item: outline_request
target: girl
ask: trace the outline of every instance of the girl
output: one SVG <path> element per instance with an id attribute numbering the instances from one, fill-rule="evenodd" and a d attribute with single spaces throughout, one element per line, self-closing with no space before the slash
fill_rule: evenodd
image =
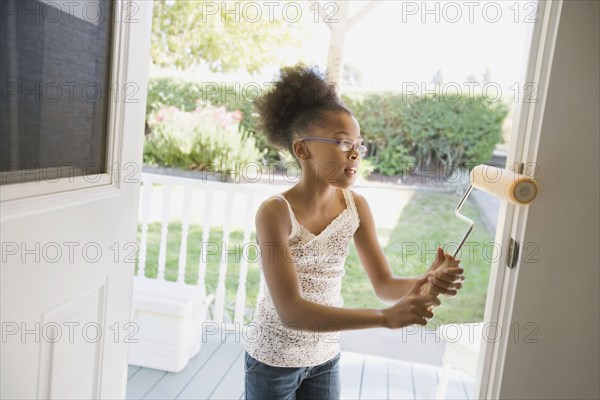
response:
<path id="1" fill-rule="evenodd" d="M 378 242 L 372 214 L 364 197 L 349 189 L 355 181 L 360 159 L 365 156 L 366 148 L 362 143 L 359 125 L 352 113 L 339 99 L 335 84 L 329 83 L 317 69 L 299 65 L 282 69 L 280 77 L 269 92 L 256 99 L 255 106 L 260 116 L 263 130 L 271 144 L 289 150 L 299 163 L 302 171 L 301 179 L 290 189 L 264 201 L 258 209 L 255 220 L 262 269 L 266 283 L 252 323 L 244 336 L 245 360 L 245 399 L 338 399 L 340 395 L 339 364 L 340 354 L 339 331 L 377 327 L 400 328 L 413 324 L 426 325 L 434 307 L 440 304 L 436 293 L 455 295 L 464 278 L 458 262 L 439 249 L 435 261 L 424 276 L 404 278 L 394 276 Z M 362 264 L 378 297 L 392 306 L 382 309 L 351 309 L 342 307 L 341 281 L 351 238 L 353 239 Z M 447 268 L 439 268 L 445 257 L 454 264 Z"/>

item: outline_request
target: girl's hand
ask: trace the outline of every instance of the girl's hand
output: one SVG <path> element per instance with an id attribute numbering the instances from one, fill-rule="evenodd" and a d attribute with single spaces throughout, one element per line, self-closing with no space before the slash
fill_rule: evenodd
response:
<path id="1" fill-rule="evenodd" d="M 435 259 L 428 269 L 426 273 L 435 272 L 443 262 L 445 258 L 445 253 L 442 247 L 438 247 Z"/>
<path id="2" fill-rule="evenodd" d="M 459 264 L 461 260 L 457 260 L 452 256 L 444 253 L 442 249 L 438 248 L 436 259 L 428 271 L 429 281 L 429 287 L 425 286 L 424 293 L 441 294 L 451 296 L 455 296 L 461 287 L 464 280 L 464 269 Z"/>
<path id="3" fill-rule="evenodd" d="M 420 295 L 423 286 L 428 282 L 428 276 L 426 275 L 417 279 L 409 292 L 395 304 L 388 308 L 383 310 L 385 320 L 384 325 L 391 329 L 404 327 L 415 324 L 422 325 L 427 325 L 427 319 L 434 317 L 431 309 L 440 304 L 440 300 L 434 294 Z"/>

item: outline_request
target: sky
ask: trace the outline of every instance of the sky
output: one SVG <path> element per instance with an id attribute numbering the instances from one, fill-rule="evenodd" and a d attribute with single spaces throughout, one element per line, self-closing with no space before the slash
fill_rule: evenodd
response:
<path id="1" fill-rule="evenodd" d="M 347 33 L 344 58 L 345 62 L 360 70 L 363 76 L 363 88 L 397 90 L 407 82 L 430 82 L 438 69 L 441 70 L 445 83 L 455 82 L 461 85 L 472 73 L 481 83 L 487 67 L 490 71 L 491 81 L 499 84 L 504 91 L 511 91 L 510 86 L 521 80 L 528 47 L 528 30 L 533 27 L 537 9 L 534 1 L 409 1 L 384 0 Z M 313 10 L 305 10 L 304 22 L 312 37 L 298 54 L 304 54 L 306 61 L 325 67 L 327 63 L 327 51 L 330 32 L 320 17 L 315 17 Z M 365 5 L 367 1 L 350 1 L 349 16 Z M 335 17 L 335 10 L 331 5 L 327 12 Z M 275 73 L 276 68 L 266 70 L 267 75 Z"/>
<path id="2" fill-rule="evenodd" d="M 482 7 L 471 6 L 472 23 L 469 19 L 469 9 L 464 2 L 431 2 L 427 7 L 431 14 L 427 14 L 421 2 L 384 1 L 380 3 L 375 9 L 355 26 L 347 35 L 346 62 L 361 68 L 369 82 L 380 89 L 390 86 L 398 87 L 404 81 L 429 82 L 439 68 L 446 82 L 462 82 L 472 73 L 481 80 L 486 68 L 490 69 L 492 81 L 497 82 L 505 88 L 520 80 L 522 73 L 528 23 L 523 22 L 525 11 L 521 5 L 521 22 L 515 23 L 515 7 L 513 1 L 497 1 L 484 7 L 485 2 L 476 2 Z M 495 10 L 502 10 L 500 15 L 496 14 Z"/>
<path id="3" fill-rule="evenodd" d="M 400 90 L 408 83 L 423 85 L 430 83 L 437 71 L 441 70 L 445 85 L 455 84 L 468 91 L 464 83 L 467 77 L 474 75 L 482 88 L 484 72 L 489 68 L 491 81 L 499 86 L 503 97 L 510 97 L 523 87 L 521 81 L 529 48 L 529 32 L 535 24 L 537 2 L 528 0 L 466 1 L 415 1 L 385 0 L 377 1 L 378 5 L 370 13 L 347 32 L 344 57 L 344 62 L 359 70 L 362 74 L 361 90 Z M 309 36 L 300 49 L 290 47 L 282 50 L 291 65 L 299 60 L 326 68 L 330 32 L 322 17 L 315 12 L 314 1 L 291 1 L 301 7 L 301 15 L 290 27 L 303 26 Z M 252 77 L 243 72 L 229 75 L 227 80 L 271 82 L 278 72 L 280 65 L 273 65 Z M 336 18 L 337 14 L 333 1 L 321 0 L 321 4 L 329 17 Z M 369 1 L 349 1 L 349 13 L 350 17 Z M 284 18 L 283 3 L 271 0 L 275 5 L 273 13 L 274 18 Z M 289 9 L 287 21 L 295 18 L 294 8 Z M 211 72 L 203 71 L 202 76 L 210 78 Z M 263 8 L 263 18 L 267 18 L 267 8 Z"/>

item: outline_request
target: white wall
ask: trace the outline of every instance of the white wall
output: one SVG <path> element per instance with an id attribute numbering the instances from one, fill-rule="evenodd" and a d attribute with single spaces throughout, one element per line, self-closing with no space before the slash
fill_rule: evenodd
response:
<path id="1" fill-rule="evenodd" d="M 539 146 L 537 162 L 539 169 L 536 175 L 540 182 L 539 197 L 530 205 L 524 242 L 534 242 L 539 246 L 538 263 L 522 262 L 519 266 L 516 294 L 511 322 L 519 324 L 521 334 L 518 341 L 509 341 L 500 389 L 500 398 L 572 399 L 579 398 L 600 398 L 599 380 L 600 374 L 600 329 L 599 314 L 600 300 L 599 173 L 600 126 L 599 121 L 600 33 L 599 29 L 600 3 L 596 1 L 577 1 L 567 0 L 563 4 Z M 533 321 L 540 329 L 534 336 L 538 343 L 525 343 L 523 324 Z"/>

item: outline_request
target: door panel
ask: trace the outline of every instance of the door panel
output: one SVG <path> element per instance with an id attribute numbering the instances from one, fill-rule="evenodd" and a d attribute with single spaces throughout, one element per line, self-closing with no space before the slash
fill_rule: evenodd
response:
<path id="1" fill-rule="evenodd" d="M 104 154 L 108 164 L 104 174 L 94 175 L 96 181 L 72 178 L 55 181 L 3 184 L 1 236 L 2 240 L 1 283 L 2 352 L 0 381 L 1 398 L 124 398 L 126 385 L 128 341 L 135 339 L 135 327 L 130 325 L 133 276 L 136 253 L 136 232 L 149 54 L 152 3 L 143 1 L 116 1 L 114 20 L 115 38 L 111 55 L 111 85 L 136 87 L 136 96 L 122 97 L 123 93 L 110 98 L 106 125 L 107 145 Z M 71 146 L 78 147 L 80 142 L 71 141 Z M 65 2 L 51 2 L 59 6 Z M 9 192 L 17 196 L 3 196 Z M 42 193 L 37 185 L 45 187 Z"/>
<path id="2" fill-rule="evenodd" d="M 64 398 L 76 396 L 80 398 L 98 398 L 100 385 L 102 344 L 101 340 L 101 331 L 104 326 L 106 282 L 101 282 L 98 286 L 84 291 L 73 298 L 69 299 L 45 312 L 42 317 L 42 332 L 40 367 L 38 386 L 38 398 Z M 72 370 L 77 370 L 77 379 L 73 380 Z"/>

